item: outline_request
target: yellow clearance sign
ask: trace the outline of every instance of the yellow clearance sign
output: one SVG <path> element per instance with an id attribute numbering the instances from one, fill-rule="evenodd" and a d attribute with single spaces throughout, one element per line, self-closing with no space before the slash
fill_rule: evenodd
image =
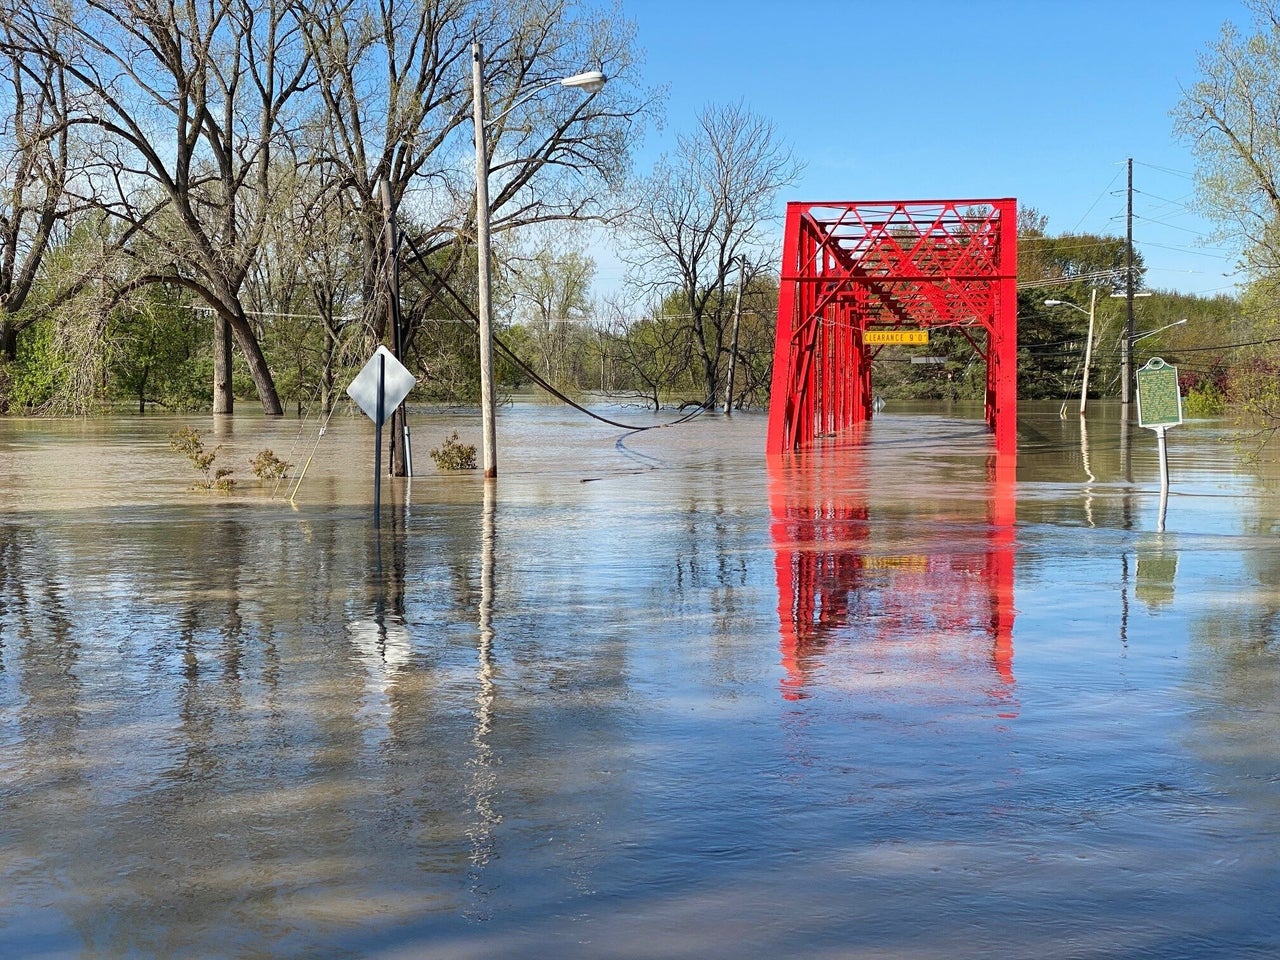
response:
<path id="1" fill-rule="evenodd" d="M 923 329 L 911 329 L 909 330 L 868 330 L 863 333 L 864 343 L 870 345 L 906 344 L 915 345 L 928 344 L 929 338 L 928 331 Z"/>

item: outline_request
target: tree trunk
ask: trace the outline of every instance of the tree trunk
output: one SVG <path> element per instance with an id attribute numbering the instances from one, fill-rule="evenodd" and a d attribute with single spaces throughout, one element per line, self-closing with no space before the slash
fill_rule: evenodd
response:
<path id="1" fill-rule="evenodd" d="M 323 364 L 321 374 L 321 413 L 327 417 L 332 410 L 334 399 L 334 389 L 335 339 L 326 330 L 325 347 L 323 354 Z"/>
<path id="2" fill-rule="evenodd" d="M 283 409 L 270 371 L 259 343 L 247 318 L 242 314 L 231 319 L 230 325 L 235 334 L 237 342 L 246 360 L 265 415 L 272 416 L 283 416 Z M 228 375 L 230 372 L 230 358 L 228 349 Z M 229 398 L 226 412 L 231 412 Z"/>
<path id="3" fill-rule="evenodd" d="M 6 314 L 0 320 L 0 361 L 15 362 L 16 358 L 17 330 L 15 326 Z"/>
<path id="4" fill-rule="evenodd" d="M 213 323 L 214 333 L 213 414 L 232 414 L 234 406 L 234 400 L 232 386 L 232 342 L 230 321 L 219 315 L 215 315 Z"/>
<path id="5" fill-rule="evenodd" d="M 704 370 L 705 390 L 705 398 L 703 404 L 704 409 L 713 410 L 716 405 L 718 366 L 718 357 L 703 347 L 701 355 Z"/>

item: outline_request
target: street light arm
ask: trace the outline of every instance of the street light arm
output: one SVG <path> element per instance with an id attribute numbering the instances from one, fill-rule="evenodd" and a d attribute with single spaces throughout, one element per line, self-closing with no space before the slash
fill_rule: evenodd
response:
<path id="1" fill-rule="evenodd" d="M 1089 311 L 1070 301 L 1052 299 L 1048 299 L 1043 302 L 1045 306 L 1055 307 L 1058 306 L 1067 306 L 1085 315 L 1089 315 Z"/>
<path id="2" fill-rule="evenodd" d="M 1088 317 L 1089 323 L 1084 357 L 1082 367 L 1082 376 L 1079 412 L 1081 418 L 1085 417 L 1089 376 L 1094 338 L 1094 326 L 1097 298 L 1097 288 L 1093 287 L 1091 291 L 1090 308 L 1086 310 L 1073 302 L 1053 299 L 1044 300 L 1045 306 L 1068 306 Z M 1063 409 L 1065 415 L 1065 403 Z"/>
<path id="3" fill-rule="evenodd" d="M 1180 326 L 1188 323 L 1188 318 L 1182 318 L 1182 319 L 1145 333 L 1129 338 L 1130 343 L 1135 343 L 1141 340 L 1154 335 L 1160 333 L 1173 327 Z"/>
<path id="4" fill-rule="evenodd" d="M 600 71 L 588 71 L 583 73 L 544 82 L 517 94 L 517 98 L 502 111 L 486 120 L 486 125 L 491 128 L 511 112 L 545 91 L 557 86 L 584 90 L 590 95 L 596 94 L 605 84 L 608 78 Z"/>

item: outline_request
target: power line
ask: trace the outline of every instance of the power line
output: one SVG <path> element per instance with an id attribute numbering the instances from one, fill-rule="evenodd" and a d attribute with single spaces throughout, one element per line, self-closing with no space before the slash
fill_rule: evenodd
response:
<path id="1" fill-rule="evenodd" d="M 702 414 L 705 408 L 699 407 L 692 412 L 667 423 L 643 425 L 632 425 L 610 419 L 592 411 L 573 400 L 545 380 L 511 348 L 499 337 L 494 335 L 494 344 L 535 383 L 567 405 L 600 422 L 626 430 L 636 432 L 682 424 Z M 428 263 L 418 249 L 411 235 L 406 233 L 401 236 L 408 242 L 411 252 L 417 259 L 418 265 L 436 279 L 443 289 L 451 295 L 464 314 L 478 329 L 479 319 L 469 305 L 453 288 L 442 274 Z"/>
<path id="2" fill-rule="evenodd" d="M 1099 194 L 1077 223 L 1073 232 L 1079 229 L 1080 225 L 1084 222 L 1096 207 L 1101 200 L 1103 196 L 1107 195 L 1115 181 L 1119 176 L 1118 170 L 1115 175 Z"/>
<path id="3" fill-rule="evenodd" d="M 1196 178 L 1193 173 L 1186 171 L 1182 171 L 1171 168 L 1136 160 L 1132 161 L 1141 166 L 1184 178 L 1192 181 Z"/>
<path id="4" fill-rule="evenodd" d="M 1191 248 L 1175 246 L 1151 241 L 1138 241 L 1139 245 L 1153 247 L 1175 251 L 1222 260 L 1227 259 L 1232 255 L 1228 253 L 1206 253 Z M 1218 249 L 1225 251 L 1229 249 L 1224 247 Z"/>

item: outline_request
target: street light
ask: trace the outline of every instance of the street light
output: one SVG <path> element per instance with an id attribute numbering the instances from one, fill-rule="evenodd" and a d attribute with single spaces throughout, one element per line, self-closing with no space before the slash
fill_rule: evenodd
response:
<path id="1" fill-rule="evenodd" d="M 1082 382 L 1079 412 L 1082 419 L 1085 415 L 1088 380 L 1090 370 L 1097 294 L 1096 287 L 1091 289 L 1090 309 L 1087 311 L 1073 302 L 1051 299 L 1043 301 L 1046 306 L 1068 306 L 1088 316 L 1089 323 L 1082 377 Z"/>
<path id="2" fill-rule="evenodd" d="M 493 379 L 493 338 L 491 318 L 489 197 L 488 192 L 488 165 L 484 110 L 484 89 L 482 48 L 479 40 L 472 44 L 473 64 L 473 119 L 475 138 L 476 188 L 476 234 L 478 269 L 478 312 L 480 349 L 483 467 L 486 481 L 497 477 L 495 413 L 495 391 Z M 494 118 L 495 122 L 538 93 L 554 86 L 582 89 L 594 95 L 608 80 L 601 71 L 588 71 L 538 85 L 517 98 L 508 108 Z"/>
<path id="3" fill-rule="evenodd" d="M 1132 291 L 1132 265 L 1129 272 L 1130 284 L 1125 294 L 1112 294 L 1112 298 L 1122 298 L 1127 300 L 1126 317 L 1126 328 L 1127 336 L 1122 337 L 1119 342 L 1121 346 L 1122 402 L 1124 409 L 1128 411 L 1134 380 L 1132 365 L 1132 345 L 1136 339 L 1133 334 L 1134 319 L 1132 305 L 1133 299 L 1140 297 L 1150 297 L 1151 291 Z M 1132 251 L 1132 243 L 1130 239 L 1129 250 Z M 1128 417 L 1127 413 L 1123 416 Z"/>
<path id="4" fill-rule="evenodd" d="M 1162 332 L 1176 326 L 1184 325 L 1189 322 L 1187 318 L 1183 318 L 1179 320 L 1156 329 L 1139 335 L 1128 338 L 1130 344 L 1133 344 L 1141 340 Z"/>

